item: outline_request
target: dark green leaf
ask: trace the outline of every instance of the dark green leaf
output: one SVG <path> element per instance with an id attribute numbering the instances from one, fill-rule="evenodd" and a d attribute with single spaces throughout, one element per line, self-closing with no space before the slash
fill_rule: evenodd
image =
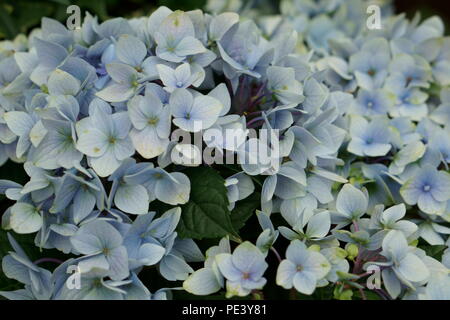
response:
<path id="1" fill-rule="evenodd" d="M 427 255 L 434 258 L 438 260 L 441 260 L 442 255 L 447 246 L 443 245 L 424 245 L 422 246 L 418 246 L 425 251 Z"/>
<path id="2" fill-rule="evenodd" d="M 255 192 L 247 198 L 237 202 L 235 207 L 231 213 L 231 218 L 234 229 L 237 230 L 241 229 L 245 224 L 248 219 L 254 214 L 256 209 L 260 207 L 260 192 Z"/>
<path id="3" fill-rule="evenodd" d="M 228 207 L 229 204 L 227 196 L 227 191 L 224 183 L 224 179 L 214 170 L 208 167 L 198 167 L 189 169 L 185 171 L 189 178 L 191 183 L 191 190 L 190 199 L 188 203 L 182 206 L 182 213 L 180 222 L 178 226 L 178 232 L 181 237 L 198 239 L 207 238 L 215 238 L 222 237 L 228 234 L 237 236 L 231 221 L 231 216 Z"/>

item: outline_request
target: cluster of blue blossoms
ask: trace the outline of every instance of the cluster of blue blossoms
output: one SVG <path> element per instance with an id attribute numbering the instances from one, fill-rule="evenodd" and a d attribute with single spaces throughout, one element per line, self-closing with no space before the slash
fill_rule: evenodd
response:
<path id="1" fill-rule="evenodd" d="M 23 289 L 0 292 L 7 299 L 168 299 L 174 289 L 197 295 L 209 295 L 224 291 L 227 297 L 263 294 L 270 255 L 278 258 L 276 285 L 309 296 L 319 288 L 331 286 L 337 299 L 347 299 L 357 294 L 362 298 L 372 289 L 384 299 L 450 299 L 450 249 L 444 249 L 440 258 L 425 254 L 424 246 L 450 246 L 450 38 L 444 36 L 444 25 L 440 17 L 407 19 L 404 15 L 394 15 L 389 4 L 382 5 L 382 29 L 371 30 L 366 26 L 368 2 L 361 0 L 281 0 L 281 14 L 264 14 L 238 1 L 208 1 L 208 14 L 199 10 L 184 12 L 161 7 L 147 17 L 128 19 L 116 18 L 101 23 L 88 13 L 81 27 L 71 31 L 57 21 L 43 18 L 41 28 L 11 41 L 0 42 L 0 164 L 10 161 L 22 163 L 30 181 L 24 185 L 0 179 L 0 190 L 13 204 L 2 214 L 2 228 L 7 231 L 12 251 L 2 259 L 3 274 L 24 284 Z M 195 185 L 184 167 L 170 158 L 173 150 L 183 151 L 187 145 L 171 139 L 176 129 L 193 135 L 200 133 L 203 143 L 219 154 L 229 151 L 239 158 L 257 138 L 246 137 L 249 128 L 278 130 L 280 151 L 273 161 L 238 165 L 235 174 L 219 178 L 225 193 L 220 219 L 231 219 L 241 201 L 260 193 L 257 208 L 251 212 L 260 224 L 251 227 L 262 231 L 256 239 L 247 239 L 236 230 L 212 237 L 203 226 L 187 237 L 184 229 L 204 223 L 193 211 L 195 206 L 217 211 L 215 207 L 192 202 Z M 32 261 L 14 238 L 14 234 L 35 234 L 34 242 L 45 256 L 46 249 L 57 249 L 68 256 L 52 272 Z M 147 268 L 156 268 L 160 277 L 174 285 L 151 293 L 138 275 Z M 222 130 L 233 129 L 242 133 L 237 142 L 208 140 L 208 129 Z M 204 253 L 195 240 L 207 237 L 218 241 Z M 373 270 L 379 271 L 381 284 L 373 289 L 366 280 Z M 157 202 L 165 208 L 161 213 L 150 209 Z M 285 242 L 285 252 L 277 252 Z"/>

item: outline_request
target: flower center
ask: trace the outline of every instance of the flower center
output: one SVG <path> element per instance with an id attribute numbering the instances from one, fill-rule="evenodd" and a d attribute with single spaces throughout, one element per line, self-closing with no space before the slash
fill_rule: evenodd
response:
<path id="1" fill-rule="evenodd" d="M 297 265 L 296 269 L 299 273 L 300 272 L 303 270 L 303 266 L 299 265 Z"/>
<path id="2" fill-rule="evenodd" d="M 159 121 L 160 120 L 156 117 L 153 117 L 148 119 L 148 124 L 151 125 L 156 125 Z"/>
<path id="3" fill-rule="evenodd" d="M 430 191 L 431 187 L 431 186 L 427 184 L 428 185 L 424 185 L 423 188 L 423 190 L 426 192 Z"/>
<path id="4" fill-rule="evenodd" d="M 183 86 L 183 82 L 179 81 L 176 83 L 177 88 L 182 88 Z"/>
<path id="5" fill-rule="evenodd" d="M 156 173 L 152 176 L 156 179 L 161 179 L 162 178 L 162 174 L 160 173 Z"/>
<path id="6" fill-rule="evenodd" d="M 245 274 L 244 272 L 242 278 L 245 279 L 249 279 L 250 278 L 250 274 L 245 272 Z"/>

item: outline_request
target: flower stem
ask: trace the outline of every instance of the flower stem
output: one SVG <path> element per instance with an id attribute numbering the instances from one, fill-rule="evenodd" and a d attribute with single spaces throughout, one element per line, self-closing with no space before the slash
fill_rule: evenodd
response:
<path id="1" fill-rule="evenodd" d="M 264 300 L 264 295 L 262 291 L 258 290 L 253 290 L 252 293 L 252 300 Z"/>
<path id="2" fill-rule="evenodd" d="M 277 259 L 281 264 L 282 260 L 282 259 L 280 255 L 277 250 L 273 247 L 270 248 L 270 249 L 275 255 Z"/>
<path id="3" fill-rule="evenodd" d="M 248 122 L 247 123 L 247 127 L 251 126 L 252 124 L 257 122 L 260 121 L 264 120 L 264 118 L 262 117 L 257 117 L 253 119 Z"/>
<path id="4" fill-rule="evenodd" d="M 51 258 L 47 257 L 49 258 L 42 258 L 35 261 L 34 264 L 37 265 L 41 263 L 49 262 L 58 263 L 56 264 L 61 264 L 64 262 L 60 260 L 55 258 Z"/>

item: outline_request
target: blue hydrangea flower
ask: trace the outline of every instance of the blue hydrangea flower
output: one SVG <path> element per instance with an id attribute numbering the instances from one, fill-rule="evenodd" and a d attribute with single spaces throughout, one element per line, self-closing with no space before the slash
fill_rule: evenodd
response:
<path id="1" fill-rule="evenodd" d="M 450 175 L 444 171 L 438 171 L 434 166 L 426 165 L 419 169 L 416 175 L 407 180 L 402 186 L 400 190 L 400 193 L 407 204 L 412 205 L 417 204 L 420 210 L 429 214 L 440 214 L 446 209 L 446 203 L 450 198 Z"/>
<path id="2" fill-rule="evenodd" d="M 130 137 L 137 152 L 145 158 L 148 159 L 158 156 L 164 152 L 169 144 L 170 126 L 170 110 L 168 106 L 164 106 L 158 97 L 149 92 L 142 96 L 136 96 L 128 102 L 128 112 L 133 128 L 130 132 Z"/>
<path id="3" fill-rule="evenodd" d="M 7 233 L 8 239 L 14 251 L 12 251 L 2 259 L 2 269 L 4 274 L 9 278 L 14 279 L 24 284 L 25 284 L 25 289 L 9 292 L 0 291 L 0 296 L 1 295 L 9 299 L 40 299 L 45 300 L 50 298 L 52 294 L 53 286 L 51 278 L 51 273 L 47 270 L 39 267 L 32 262 L 11 234 Z"/>
<path id="4" fill-rule="evenodd" d="M 386 120 L 382 119 L 373 119 L 370 123 L 362 117 L 358 116 L 354 116 L 351 118 L 350 129 L 351 140 L 348 146 L 348 151 L 359 156 L 367 156 L 372 157 L 383 156 L 387 154 L 391 148 L 390 139 L 391 141 L 391 133 Z"/>
<path id="5" fill-rule="evenodd" d="M 109 175 L 115 171 L 120 165 L 122 161 L 134 154 L 131 138 L 129 136 L 129 132 L 131 128 L 131 123 L 126 112 L 112 114 L 106 109 L 96 108 L 92 108 L 89 118 L 85 118 L 77 123 L 77 131 L 79 138 L 77 142 L 77 149 L 88 156 L 90 163 L 99 176 L 104 177 Z"/>
<path id="6" fill-rule="evenodd" d="M 298 104 L 303 101 L 302 88 L 301 83 L 295 79 L 295 70 L 292 68 L 288 68 L 272 66 L 267 69 L 268 87 L 275 96 L 277 100 L 286 105 L 289 104 Z"/>
<path id="7" fill-rule="evenodd" d="M 141 170 L 136 173 L 130 174 L 124 177 L 125 182 L 132 184 L 137 184 L 145 186 L 149 192 L 151 196 L 161 201 L 172 205 L 183 204 L 189 201 L 190 188 L 191 188 L 189 179 L 186 175 L 180 172 L 176 172 L 170 173 L 161 168 L 154 168 L 150 166 Z"/>
<path id="8" fill-rule="evenodd" d="M 170 109 L 173 116 L 173 123 L 183 130 L 190 132 L 197 132 L 201 130 L 207 129 L 213 125 L 217 121 L 223 106 L 219 100 L 209 96 L 198 95 L 194 97 L 187 89 L 178 89 L 174 91 L 170 97 Z"/>
<path id="9" fill-rule="evenodd" d="M 209 248 L 206 253 L 206 259 L 203 268 L 197 270 L 188 277 L 183 283 L 183 288 L 189 292 L 198 295 L 207 295 L 219 291 L 224 285 L 224 277 L 220 272 L 215 257 L 218 255 L 223 253 L 230 254 L 231 252 L 230 243 L 228 237 L 223 237 L 220 241 L 218 245 Z"/>
<path id="10" fill-rule="evenodd" d="M 110 224 L 106 221 L 96 220 L 82 226 L 70 240 L 74 248 L 78 253 L 86 255 L 78 261 L 78 266 L 83 274 L 98 269 L 108 270 L 107 275 L 114 280 L 121 280 L 129 276 L 128 259 L 127 251 L 123 244 L 123 239 L 121 234 Z"/>
<path id="11" fill-rule="evenodd" d="M 317 285 L 318 281 L 326 276 L 330 270 L 330 264 L 324 256 L 318 252 L 313 251 L 308 249 L 304 243 L 299 240 L 293 240 L 286 251 L 286 259 L 281 262 L 278 268 L 276 279 L 277 284 L 286 289 L 291 289 L 293 286 L 299 292 L 309 295 L 313 293 Z"/>
<path id="12" fill-rule="evenodd" d="M 380 90 L 366 91 L 368 90 L 359 90 L 357 98 L 355 102 L 355 113 L 359 115 L 367 116 L 380 115 L 386 115 L 390 111 L 393 106 L 393 100 L 386 91 Z"/>
<path id="13" fill-rule="evenodd" d="M 336 208 L 337 214 L 335 217 L 333 222 L 339 223 L 340 227 L 358 219 L 366 213 L 368 206 L 368 198 L 366 194 L 362 191 L 358 189 L 354 186 L 350 184 L 345 184 L 339 192 L 336 199 Z"/>
<path id="14" fill-rule="evenodd" d="M 362 88 L 370 91 L 374 89 L 382 87 L 384 81 L 388 74 L 388 68 L 390 61 L 390 50 L 388 41 L 383 38 L 373 38 L 364 43 L 361 49 L 350 57 L 349 62 L 349 66 L 354 72 L 358 85 Z"/>
<path id="15" fill-rule="evenodd" d="M 165 65 L 161 64 L 156 66 L 161 80 L 165 87 L 165 91 L 172 92 L 176 89 L 184 89 L 190 87 L 195 81 L 196 83 L 197 74 L 192 74 L 190 65 L 188 63 L 184 63 L 180 65 L 175 69 L 173 69 Z"/>
<path id="16" fill-rule="evenodd" d="M 157 45 L 156 50 L 156 55 L 162 59 L 172 62 L 182 62 L 190 55 L 195 55 L 205 52 L 206 50 L 202 43 L 195 37 L 195 32 L 194 25 L 187 13 L 180 11 L 175 11 L 162 20 L 160 28 L 154 34 Z"/>
<path id="17" fill-rule="evenodd" d="M 412 283 L 424 281 L 430 276 L 430 272 L 419 256 L 409 250 L 408 249 L 408 244 L 402 232 L 394 230 L 391 230 L 386 236 L 383 241 L 381 254 L 389 260 L 386 262 L 374 263 L 385 267 L 382 271 L 382 275 L 383 283 L 389 294 L 394 298 L 398 297 L 401 291 L 401 284 L 414 288 Z"/>
<path id="18" fill-rule="evenodd" d="M 255 289 L 261 289 L 266 282 L 266 279 L 262 277 L 268 265 L 265 261 L 264 256 L 258 248 L 249 242 L 247 241 L 238 246 L 233 252 L 233 254 L 225 253 L 218 254 L 215 258 L 219 269 L 222 274 L 226 279 L 227 295 L 229 297 L 236 296 L 245 296 Z"/>

